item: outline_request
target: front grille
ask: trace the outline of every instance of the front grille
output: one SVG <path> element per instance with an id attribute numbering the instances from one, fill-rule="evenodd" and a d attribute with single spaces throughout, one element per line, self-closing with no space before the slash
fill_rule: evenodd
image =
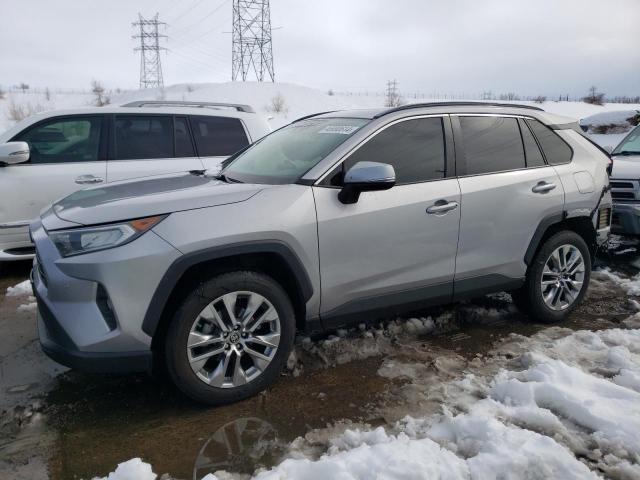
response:
<path id="1" fill-rule="evenodd" d="M 612 208 L 604 208 L 599 210 L 598 215 L 597 229 L 602 229 L 610 226 L 611 222 L 611 218 Z"/>
<path id="2" fill-rule="evenodd" d="M 640 182 L 637 180 L 614 180 L 610 181 L 611 191 L 611 195 L 614 200 L 629 201 L 640 200 Z"/>
<path id="3" fill-rule="evenodd" d="M 635 195 L 633 192 L 613 191 L 612 192 L 612 197 L 613 199 L 624 200 L 633 200 L 635 199 Z"/>
<path id="4" fill-rule="evenodd" d="M 631 182 L 625 182 L 612 181 L 610 184 L 611 188 L 616 189 L 633 189 L 634 187 L 633 183 Z"/>

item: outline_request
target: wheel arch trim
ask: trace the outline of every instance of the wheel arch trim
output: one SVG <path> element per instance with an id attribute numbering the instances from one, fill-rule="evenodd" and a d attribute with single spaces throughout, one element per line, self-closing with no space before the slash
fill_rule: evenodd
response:
<path id="1" fill-rule="evenodd" d="M 185 274 L 190 268 L 202 263 L 247 254 L 274 254 L 278 256 L 287 264 L 296 280 L 304 301 L 308 301 L 312 297 L 314 290 L 308 273 L 299 257 L 287 243 L 277 240 L 244 242 L 205 249 L 186 254 L 174 261 L 166 271 L 155 290 L 142 323 L 142 330 L 152 338 L 155 334 L 171 294 Z"/>
<path id="2" fill-rule="evenodd" d="M 529 266 L 532 262 L 534 257 L 540 246 L 542 241 L 549 229 L 564 222 L 582 220 L 588 221 L 594 229 L 595 234 L 595 229 L 591 223 L 591 220 L 589 216 L 579 216 L 569 217 L 566 211 L 561 212 L 549 215 L 541 220 L 536 229 L 525 254 L 524 260 L 526 265 Z M 571 226 L 567 225 L 567 230 L 576 231 L 575 228 L 571 228 Z M 585 237 L 585 241 L 589 242 Z"/>

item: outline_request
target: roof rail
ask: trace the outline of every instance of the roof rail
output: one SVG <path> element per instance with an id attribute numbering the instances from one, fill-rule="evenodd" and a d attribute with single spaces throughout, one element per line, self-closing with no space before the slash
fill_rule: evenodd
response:
<path id="1" fill-rule="evenodd" d="M 461 101 L 457 102 L 437 102 L 423 103 L 409 104 L 389 109 L 381 112 L 375 115 L 374 118 L 378 118 L 395 112 L 407 110 L 415 108 L 433 107 L 474 106 L 506 107 L 522 108 L 540 111 L 545 111 L 541 108 L 529 105 L 490 102 L 474 101 Z"/>
<path id="2" fill-rule="evenodd" d="M 210 102 L 203 102 L 195 101 L 191 102 L 187 101 L 135 101 L 122 105 L 122 107 L 134 107 L 157 106 L 183 107 L 204 108 L 212 108 L 216 109 L 225 108 L 231 108 L 243 113 L 255 113 L 255 110 L 249 105 L 226 103 Z"/>

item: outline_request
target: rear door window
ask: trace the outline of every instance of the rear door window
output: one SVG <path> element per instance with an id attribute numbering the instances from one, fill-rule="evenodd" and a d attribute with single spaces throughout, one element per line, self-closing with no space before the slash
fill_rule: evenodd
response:
<path id="1" fill-rule="evenodd" d="M 557 165 L 570 163 L 572 159 L 573 153 L 572 149 L 552 130 L 538 121 L 529 118 L 526 122 L 530 127 L 542 148 L 547 161 L 551 165 Z"/>
<path id="2" fill-rule="evenodd" d="M 41 123 L 22 132 L 11 140 L 16 141 L 23 141 L 28 143 L 30 148 L 30 164 L 88 162 L 99 160 L 100 144 L 103 120 L 101 116 L 75 116 L 61 119 L 54 119 Z"/>
<path id="3" fill-rule="evenodd" d="M 522 169 L 526 167 L 524 150 L 517 118 L 486 116 L 479 117 L 469 116 L 459 117 L 462 134 L 462 141 L 465 155 L 467 175 L 475 175 Z"/>
<path id="4" fill-rule="evenodd" d="M 190 117 L 191 125 L 199 156 L 225 157 L 233 154 L 246 147 L 250 143 L 242 123 L 239 119 L 226 117 L 196 116 Z"/>
<path id="5" fill-rule="evenodd" d="M 115 121 L 115 156 L 118 160 L 141 159 L 153 159 L 172 158 L 174 154 L 174 131 L 173 120 L 172 116 L 152 115 L 117 115 Z"/>

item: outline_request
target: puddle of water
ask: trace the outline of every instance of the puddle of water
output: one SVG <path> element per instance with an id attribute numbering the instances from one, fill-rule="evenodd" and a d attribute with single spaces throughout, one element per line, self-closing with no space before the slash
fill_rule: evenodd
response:
<path id="1" fill-rule="evenodd" d="M 207 409 L 191 403 L 169 387 L 142 377 L 133 382 L 131 378 L 105 380 L 76 375 L 50 394 L 48 415 L 59 434 L 55 449 L 49 461 L 49 471 L 53 479 L 88 477 L 112 471 L 116 464 L 133 457 L 140 457 L 153 465 L 156 472 L 168 473 L 179 478 L 193 478 L 194 467 L 199 473 L 197 479 L 214 470 L 206 471 L 206 463 L 215 463 L 216 467 L 249 474 L 261 466 L 268 466 L 278 461 L 285 445 L 313 428 L 320 428 L 344 418 L 367 420 L 377 395 L 384 390 L 388 381 L 376 375 L 381 359 L 371 358 L 324 370 L 309 372 L 297 378 L 289 377 L 280 380 L 264 394 L 230 406 Z M 229 442 L 225 447 L 230 453 L 223 455 L 220 450 L 215 455 L 211 452 L 219 442 Z M 255 438 L 261 434 L 269 445 L 255 444 Z"/>

